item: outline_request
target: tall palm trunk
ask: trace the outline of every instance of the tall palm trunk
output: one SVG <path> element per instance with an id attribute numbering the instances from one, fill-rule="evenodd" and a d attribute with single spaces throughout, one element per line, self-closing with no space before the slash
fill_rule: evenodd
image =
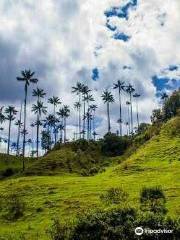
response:
<path id="1" fill-rule="evenodd" d="M 64 143 L 66 143 L 66 117 L 64 117 Z"/>
<path id="2" fill-rule="evenodd" d="M 84 101 L 84 107 L 83 120 L 83 139 L 85 139 L 85 110 L 86 112 L 85 99 Z M 85 96 L 84 95 L 84 97 L 85 97 Z"/>
<path id="3" fill-rule="evenodd" d="M 120 107 L 119 112 L 120 116 L 119 123 L 120 127 L 119 125 L 120 130 L 119 128 L 120 131 L 119 134 L 120 132 L 120 136 L 122 136 L 122 112 L 121 99 L 121 90 L 119 87 L 119 101 Z"/>
<path id="4" fill-rule="evenodd" d="M 63 139 L 63 129 L 61 127 L 60 132 L 60 143 L 62 143 Z M 63 123 L 62 124 L 63 126 Z"/>
<path id="5" fill-rule="evenodd" d="M 9 155 L 10 144 L 11 130 L 11 120 L 9 120 L 9 124 L 8 137 L 8 143 L 7 154 Z"/>
<path id="6" fill-rule="evenodd" d="M 79 117 L 78 115 L 79 121 L 79 138 L 81 138 L 81 107 L 79 107 Z"/>
<path id="7" fill-rule="evenodd" d="M 89 114 L 87 114 L 87 140 L 89 140 Z"/>
<path id="8" fill-rule="evenodd" d="M 39 113 L 37 116 L 37 137 L 36 141 L 37 139 L 36 145 L 36 149 L 37 159 L 39 156 Z"/>
<path id="9" fill-rule="evenodd" d="M 22 105 L 21 103 L 20 116 L 20 120 L 19 118 L 20 124 L 18 125 L 18 129 L 17 142 L 17 146 L 16 155 L 19 156 L 19 149 L 20 135 L 21 126 L 22 114 Z"/>
<path id="10" fill-rule="evenodd" d="M 129 134 L 128 125 L 126 126 L 127 132 L 127 136 L 129 136 Z"/>
<path id="11" fill-rule="evenodd" d="M 129 134 L 127 135 L 129 135 L 131 130 L 130 129 L 130 114 L 129 105 L 127 105 L 128 107 L 128 124 Z"/>
<path id="12" fill-rule="evenodd" d="M 111 128 L 110 119 L 110 115 L 109 102 L 107 102 L 107 112 L 108 126 L 108 131 L 110 134 Z"/>
<path id="13" fill-rule="evenodd" d="M 25 169 L 25 151 L 26 137 L 26 112 L 27 98 L 27 87 L 28 87 L 26 83 L 25 86 L 25 92 L 24 107 L 24 121 L 23 136 L 23 150 L 22 155 L 23 153 L 23 172 Z"/>
<path id="14" fill-rule="evenodd" d="M 92 125 L 94 137 L 94 142 L 96 138 L 95 133 L 95 110 L 93 114 Z"/>
<path id="15" fill-rule="evenodd" d="M 54 135 L 55 145 L 57 143 L 57 139 L 56 128 L 56 118 L 55 105 L 54 106 Z"/>
<path id="16" fill-rule="evenodd" d="M 81 96 L 79 93 L 79 137 L 81 140 Z"/>
<path id="17" fill-rule="evenodd" d="M 20 135 L 20 126 L 18 126 L 18 131 L 17 140 L 17 144 L 16 148 L 17 146 L 16 151 L 16 156 L 19 156 L 19 149 Z"/>
<path id="18" fill-rule="evenodd" d="M 136 99 L 136 109 L 137 119 L 138 131 L 139 129 L 139 112 L 138 105 L 138 101 Z"/>
<path id="19" fill-rule="evenodd" d="M 133 119 L 132 106 L 132 94 L 130 92 L 130 98 L 131 112 L 131 132 L 133 135 Z"/>
<path id="20" fill-rule="evenodd" d="M 89 138 L 92 139 L 92 120 L 90 116 L 89 125 Z"/>

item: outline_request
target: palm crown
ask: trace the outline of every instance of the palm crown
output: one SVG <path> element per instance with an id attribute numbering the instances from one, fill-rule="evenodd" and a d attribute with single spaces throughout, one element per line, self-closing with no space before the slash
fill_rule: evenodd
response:
<path id="1" fill-rule="evenodd" d="M 53 105 L 56 106 L 59 104 L 61 104 L 61 102 L 59 98 L 54 96 L 53 97 L 48 99 L 48 102 Z"/>
<path id="2" fill-rule="evenodd" d="M 9 106 L 5 109 L 5 113 L 7 114 L 7 118 L 6 116 L 7 119 L 12 121 L 13 120 L 16 118 L 14 117 L 17 113 L 17 111 L 14 106 Z"/>
<path id="3" fill-rule="evenodd" d="M 47 109 L 46 111 L 47 107 L 44 106 L 43 102 L 39 101 L 37 101 L 37 104 L 33 104 L 32 109 L 32 110 L 35 114 L 39 114 L 41 117 L 42 114 L 46 114 L 47 113 Z"/>
<path id="4" fill-rule="evenodd" d="M 102 96 L 101 96 L 104 102 L 105 103 L 110 102 L 108 103 L 112 102 L 110 103 L 114 102 L 114 98 L 112 94 L 112 93 L 107 90 L 103 92 Z"/>
<path id="5" fill-rule="evenodd" d="M 46 94 L 43 89 L 41 89 L 37 87 L 36 89 L 33 89 L 33 91 L 32 95 L 39 98 L 44 98 L 44 97 Z"/>
<path id="6" fill-rule="evenodd" d="M 77 95 L 81 93 L 84 85 L 82 83 L 78 82 L 77 82 L 76 86 L 72 87 L 72 93 L 76 93 Z"/>
<path id="7" fill-rule="evenodd" d="M 114 87 L 112 88 L 116 89 L 123 90 L 125 89 L 125 85 L 123 84 L 126 84 L 122 81 L 118 80 L 117 83 L 114 83 Z"/>
<path id="8" fill-rule="evenodd" d="M 36 72 L 31 72 L 31 70 L 25 70 L 21 72 L 22 77 L 21 75 L 21 77 L 17 77 L 17 80 L 20 81 L 24 81 L 26 85 L 29 85 L 31 81 L 32 84 L 33 83 L 37 83 L 38 81 L 38 79 L 37 78 L 33 78 L 33 77 L 35 73 Z"/>
<path id="9" fill-rule="evenodd" d="M 131 84 L 129 84 L 126 88 L 127 93 L 132 94 L 135 90 Z"/>

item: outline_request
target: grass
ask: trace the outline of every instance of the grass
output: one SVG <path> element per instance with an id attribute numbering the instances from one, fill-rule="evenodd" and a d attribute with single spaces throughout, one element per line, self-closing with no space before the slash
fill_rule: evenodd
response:
<path id="1" fill-rule="evenodd" d="M 85 177 L 79 176 L 75 173 L 71 174 L 65 171 L 53 176 L 33 176 L 19 177 L 0 181 L 0 192 L 2 197 L 12 192 L 16 192 L 26 204 L 26 209 L 23 217 L 14 222 L 5 221 L 3 217 L 3 209 L 0 218 L 0 239 L 6 239 L 10 236 L 14 239 L 19 239 L 23 233 L 28 240 L 49 240 L 46 231 L 52 222 L 52 218 L 56 216 L 63 222 L 71 222 L 75 219 L 76 215 L 93 209 L 105 207 L 99 197 L 103 193 L 108 189 L 112 187 L 122 187 L 129 195 L 129 205 L 137 207 L 139 203 L 139 193 L 142 187 L 161 185 L 164 191 L 167 199 L 167 207 L 171 216 L 176 217 L 180 215 L 180 150 L 179 119 L 173 119 L 164 126 L 159 136 L 154 137 L 140 148 L 125 161 L 118 165 L 107 167 L 106 171 L 93 176 Z M 57 155 L 59 151 L 51 153 L 58 159 Z M 47 157 L 49 162 L 51 157 Z"/>

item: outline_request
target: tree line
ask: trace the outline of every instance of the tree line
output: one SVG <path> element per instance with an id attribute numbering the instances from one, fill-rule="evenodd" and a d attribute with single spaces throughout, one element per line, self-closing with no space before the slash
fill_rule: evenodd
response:
<path id="1" fill-rule="evenodd" d="M 36 87 L 32 92 L 32 96 L 36 99 L 36 103 L 32 105 L 31 111 L 36 115 L 36 121 L 30 124 L 31 129 L 36 128 L 36 149 L 34 150 L 32 135 L 30 139 L 28 138 L 27 123 L 27 101 L 29 86 L 32 84 L 37 84 L 39 80 L 35 77 L 35 73 L 30 70 L 25 70 L 21 72 L 21 76 L 16 78 L 18 82 L 22 82 L 24 85 L 24 100 L 22 104 L 18 116 L 18 112 L 14 106 L 0 107 L 0 124 L 8 120 L 8 137 L 6 141 L 7 143 L 7 154 L 10 154 L 10 148 L 15 149 L 17 156 L 21 155 L 25 158 L 27 145 L 31 146 L 32 157 L 35 153 L 37 158 L 39 157 L 40 141 L 41 143 L 41 148 L 48 152 L 57 142 L 62 143 L 67 143 L 67 120 L 70 116 L 70 106 L 66 105 L 62 105 L 60 98 L 56 96 L 49 98 L 47 102 L 53 106 L 53 111 L 51 114 L 43 101 L 46 95 L 43 89 Z M 76 132 L 74 134 L 74 140 L 80 139 L 93 140 L 95 141 L 98 134 L 96 131 L 96 111 L 98 107 L 93 96 L 92 91 L 85 83 L 77 82 L 75 86 L 72 87 L 72 94 L 77 95 L 77 100 L 73 106 L 77 113 L 77 117 L 78 119 Z M 112 89 L 118 92 L 119 114 L 119 118 L 117 121 L 119 128 L 116 135 L 122 136 L 124 134 L 131 137 L 135 131 L 133 115 L 133 100 L 136 107 L 136 119 L 137 125 L 136 129 L 139 129 L 140 124 L 139 117 L 138 101 L 141 95 L 135 91 L 135 89 L 131 84 L 127 84 L 120 80 L 113 84 Z M 115 102 L 115 99 L 111 90 L 106 89 L 102 94 L 101 97 L 107 109 L 106 111 L 107 117 L 107 133 L 111 133 L 111 123 L 110 108 L 111 104 Z M 17 128 L 17 140 L 11 144 L 11 131 L 14 120 L 16 120 L 15 125 Z M 125 103 L 127 108 L 126 116 L 122 116 L 122 94 L 126 94 L 128 99 Z M 164 92 L 161 96 L 162 101 L 167 102 L 168 100 L 168 95 Z M 153 121 L 153 116 L 157 118 L 160 110 L 154 110 L 151 120 Z M 126 126 L 126 130 L 123 130 L 123 126 Z M 22 148 L 20 143 L 22 137 Z M 4 130 L 1 126 L 0 131 Z M 24 170 L 24 163 L 23 168 Z"/>

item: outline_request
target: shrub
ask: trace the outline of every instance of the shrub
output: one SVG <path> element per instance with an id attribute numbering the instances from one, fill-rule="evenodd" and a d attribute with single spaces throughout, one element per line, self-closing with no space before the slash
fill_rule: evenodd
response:
<path id="1" fill-rule="evenodd" d="M 12 168 L 8 168 L 5 170 L 4 171 L 2 174 L 3 177 L 9 177 L 13 175 L 14 174 L 14 170 Z"/>
<path id="2" fill-rule="evenodd" d="M 168 239 L 179 239 L 178 237 L 180 233 L 180 221 L 177 219 L 165 218 L 165 215 L 158 215 L 150 212 L 143 214 L 142 212 L 138 213 L 135 209 L 131 208 L 124 208 L 124 209 L 115 207 L 107 210 L 100 210 L 79 216 L 72 226 L 65 226 L 60 223 L 58 219 L 54 220 L 52 225 L 48 231 L 48 233 L 52 240 L 106 240 L 115 240 L 119 239 L 126 240 L 133 240 L 137 239 L 146 240 L 152 240 L 157 239 L 161 240 Z M 135 235 L 134 231 L 137 226 L 142 226 L 142 228 L 157 229 L 168 229 L 173 230 L 173 233 L 169 235 L 165 234 L 157 234 L 159 235 L 151 234 L 144 234 L 140 237 Z"/>
<path id="3" fill-rule="evenodd" d="M 5 218 L 8 220 L 16 220 L 21 217 L 23 216 L 25 204 L 24 203 L 16 194 L 12 194 L 8 196 L 4 199 L 4 208 L 6 213 L 5 214 Z"/>
<path id="4" fill-rule="evenodd" d="M 84 139 L 80 139 L 72 143 L 72 148 L 75 152 L 76 151 L 80 149 L 82 151 L 86 151 L 89 145 L 88 141 Z"/>
<path id="5" fill-rule="evenodd" d="M 117 208 L 106 211 L 99 211 L 95 213 L 91 214 L 88 214 L 79 218 L 76 225 L 73 230 L 72 235 L 70 239 L 73 240 L 94 240 L 109 239 L 114 240 L 121 239 L 125 240 L 128 239 L 133 239 L 134 233 L 134 224 L 136 217 L 136 213 L 134 209 L 115 209 Z"/>
<path id="6" fill-rule="evenodd" d="M 60 219 L 56 218 L 52 220 L 54 221 L 53 222 L 49 229 L 47 231 L 48 235 L 50 236 L 51 240 L 64 240 L 69 239 L 68 234 L 69 236 L 69 231 L 67 227 L 62 225 L 59 220 Z"/>
<path id="7" fill-rule="evenodd" d="M 143 188 L 140 194 L 140 199 L 141 209 L 144 211 L 149 211 L 155 213 L 161 214 L 165 214 L 167 211 L 165 207 L 166 200 L 165 196 L 161 187 L 159 187 L 155 186 L 157 187 Z"/>
<path id="8" fill-rule="evenodd" d="M 99 172 L 99 168 L 97 167 L 93 167 L 89 169 L 89 175 L 93 175 L 92 176 L 98 173 Z"/>
<path id="9" fill-rule="evenodd" d="M 119 188 L 110 188 L 106 193 L 101 195 L 100 198 L 102 201 L 108 204 L 118 204 L 126 201 L 128 197 L 128 195 L 123 189 Z"/>
<path id="10" fill-rule="evenodd" d="M 101 150 L 104 155 L 109 156 L 117 156 L 122 155 L 127 148 L 129 144 L 129 141 L 127 137 L 120 137 L 116 135 L 111 133 L 107 133 L 102 141 L 102 145 Z"/>
<path id="11" fill-rule="evenodd" d="M 81 175 L 85 177 L 85 176 L 89 176 L 89 171 L 86 169 L 82 169 L 80 172 Z"/>

